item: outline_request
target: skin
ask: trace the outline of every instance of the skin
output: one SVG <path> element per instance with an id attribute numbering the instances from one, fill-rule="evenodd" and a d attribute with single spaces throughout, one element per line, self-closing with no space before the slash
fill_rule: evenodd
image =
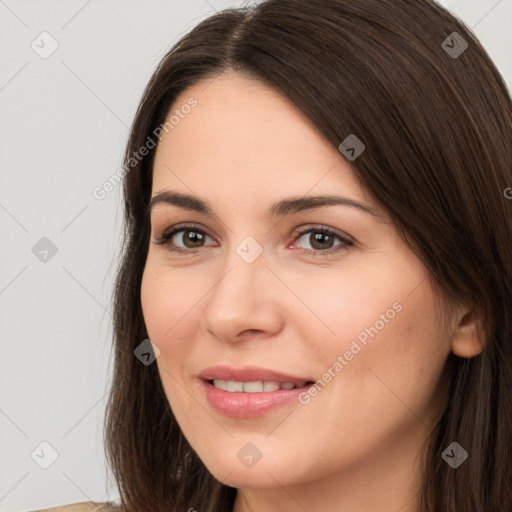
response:
<path id="1" fill-rule="evenodd" d="M 157 363 L 168 401 L 186 438 L 212 474 L 227 485 L 239 488 L 234 511 L 244 512 L 349 510 L 353 512 L 380 511 L 413 512 L 417 506 L 420 477 L 418 456 L 425 439 L 440 414 L 446 395 L 445 361 L 451 351 L 462 357 L 472 357 L 481 351 L 472 317 L 462 306 L 445 326 L 440 322 L 433 287 L 425 266 L 402 240 L 378 201 L 358 180 L 347 160 L 327 141 L 309 119 L 281 93 L 240 74 L 226 73 L 190 87 L 177 98 L 173 110 L 194 97 L 199 104 L 160 140 L 155 158 L 152 195 L 166 189 L 194 195 L 211 204 L 215 216 L 160 203 L 152 209 L 149 251 L 142 282 L 141 301 L 149 337 L 161 351 Z M 239 366 L 254 365 L 319 380 L 366 327 L 372 326 L 397 302 L 402 309 L 357 353 L 307 405 L 294 402 L 257 419 L 234 419 L 216 412 L 207 401 L 197 378 L 199 371 L 216 364 Z M 334 194 L 352 198 L 376 210 L 379 218 L 347 206 L 330 205 L 277 218 L 265 214 L 272 203 L 289 196 Z M 172 244 L 186 250 L 195 248 L 181 230 L 165 246 L 154 243 L 167 228 L 182 222 L 197 224 L 207 235 L 195 254 L 179 254 L 170 250 Z M 353 246 L 342 246 L 336 237 L 323 245 L 314 244 L 313 233 L 296 235 L 298 229 L 314 228 L 318 223 L 351 238 Z M 249 235 L 261 245 L 263 253 L 251 264 L 240 257 L 235 248 Z M 262 453 L 262 459 L 248 469 L 236 454 L 249 441 Z M 333 248 L 331 256 L 319 254 Z"/>

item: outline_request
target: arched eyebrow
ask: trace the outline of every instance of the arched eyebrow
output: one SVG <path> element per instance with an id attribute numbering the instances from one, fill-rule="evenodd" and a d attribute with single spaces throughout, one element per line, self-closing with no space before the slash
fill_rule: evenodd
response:
<path id="1" fill-rule="evenodd" d="M 353 199 L 345 197 L 332 195 L 320 195 L 318 196 L 290 197 L 279 201 L 273 204 L 267 211 L 267 215 L 271 217 L 284 216 L 290 215 L 307 210 L 318 208 L 324 206 L 339 205 L 354 208 L 367 214 L 381 219 L 381 215 L 373 208 Z M 173 191 L 165 190 L 157 193 L 153 196 L 146 210 L 146 215 L 150 214 L 154 206 L 162 203 L 171 205 L 209 215 L 214 215 L 213 209 L 210 204 L 194 196 Z"/>

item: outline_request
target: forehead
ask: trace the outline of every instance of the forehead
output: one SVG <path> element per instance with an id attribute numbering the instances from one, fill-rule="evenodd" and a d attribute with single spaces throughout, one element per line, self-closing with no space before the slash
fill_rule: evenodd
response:
<path id="1" fill-rule="evenodd" d="M 265 200 L 270 192 L 274 196 L 285 194 L 306 194 L 311 191 L 327 192 L 339 191 L 363 198 L 362 188 L 349 164 L 332 144 L 326 140 L 311 120 L 279 90 L 242 75 L 231 73 L 200 81 L 182 92 L 175 101 L 166 119 L 175 114 L 173 128 L 163 134 L 158 146 L 154 162 L 153 181 L 153 192 L 168 188 L 189 193 L 225 192 L 227 197 L 237 194 Z M 192 108 L 182 108 L 193 101 L 197 104 Z"/>

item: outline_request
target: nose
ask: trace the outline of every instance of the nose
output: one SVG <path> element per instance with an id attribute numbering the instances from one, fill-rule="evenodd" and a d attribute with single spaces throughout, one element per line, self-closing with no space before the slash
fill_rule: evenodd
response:
<path id="1" fill-rule="evenodd" d="M 200 324 L 203 329 L 218 339 L 230 342 L 237 342 L 245 339 L 257 337 L 265 338 L 275 334 L 281 330 L 283 325 L 282 302 L 282 292 L 279 281 L 267 266 L 268 262 L 264 252 L 254 261 L 250 263 L 246 261 L 233 249 L 227 258 L 221 272 L 206 297 L 206 305 L 201 317 Z"/>

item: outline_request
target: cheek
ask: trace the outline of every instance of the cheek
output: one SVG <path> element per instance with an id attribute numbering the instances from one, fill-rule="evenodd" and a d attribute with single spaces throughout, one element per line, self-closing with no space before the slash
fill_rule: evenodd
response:
<path id="1" fill-rule="evenodd" d="M 197 289 L 198 280 L 189 279 L 178 273 L 154 264 L 148 259 L 141 283 L 141 302 L 144 319 L 149 338 L 160 348 L 160 354 L 156 361 L 164 389 L 174 413 L 177 417 L 186 419 L 188 415 L 186 411 L 193 411 L 197 405 L 184 390 L 182 384 L 184 364 L 190 357 L 191 344 L 189 340 L 196 334 L 190 330 L 196 322 L 190 322 L 194 312 L 193 307 L 204 293 Z"/>
<path id="2" fill-rule="evenodd" d="M 424 384 L 435 383 L 450 351 L 446 334 L 439 325 L 438 313 L 436 309 L 434 292 L 428 280 L 424 279 L 420 268 L 405 272 L 374 273 L 371 277 L 367 274 L 363 278 L 345 273 L 334 279 L 323 279 L 321 275 L 294 290 L 311 312 L 301 316 L 302 329 L 306 339 L 315 340 L 314 357 L 325 372 L 333 366 L 340 355 L 344 360 L 342 368 L 337 364 L 338 372 L 349 370 L 354 385 L 360 378 L 368 384 L 371 379 L 380 372 L 393 383 L 402 388 L 408 378 L 410 382 L 418 382 L 418 378 L 424 379 Z"/>
<path id="3" fill-rule="evenodd" d="M 353 340 L 358 340 L 362 346 L 379 333 L 384 331 L 401 315 L 403 295 L 401 288 L 390 282 L 389 276 L 379 282 L 376 277 L 372 279 L 349 273 L 332 271 L 302 281 L 302 285 L 298 282 L 294 290 L 309 311 L 304 314 L 296 315 L 296 319 L 303 319 L 304 326 L 311 335 L 307 338 L 318 340 L 320 346 L 343 352 L 349 349 Z M 298 303 L 297 310 L 303 306 Z"/>
<path id="4" fill-rule="evenodd" d="M 186 338 L 186 334 L 182 330 L 191 324 L 189 317 L 194 314 L 194 307 L 207 292 L 206 284 L 202 285 L 204 289 L 200 288 L 201 280 L 188 277 L 186 272 L 172 271 L 152 265 L 148 262 L 144 272 L 141 284 L 141 302 L 145 324 L 150 338 L 157 343 L 164 344 L 176 337 L 176 332 L 180 333 L 180 338 Z"/>

